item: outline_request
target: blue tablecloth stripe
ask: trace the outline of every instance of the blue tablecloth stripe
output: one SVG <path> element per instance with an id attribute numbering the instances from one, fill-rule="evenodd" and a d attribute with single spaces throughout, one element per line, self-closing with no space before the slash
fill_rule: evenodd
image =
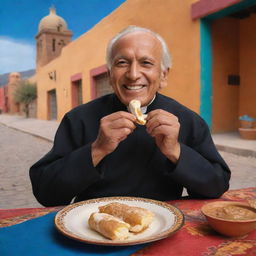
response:
<path id="1" fill-rule="evenodd" d="M 51 213 L 41 217 L 34 219 L 9 227 L 0 228 L 0 256 L 52 256 L 50 255 L 58 256 L 94 255 L 121 256 L 125 256 L 129 255 L 146 246 L 145 245 L 127 246 L 105 246 L 91 245 L 76 241 L 66 237 L 57 231 L 54 225 L 54 218 L 56 213 Z"/>

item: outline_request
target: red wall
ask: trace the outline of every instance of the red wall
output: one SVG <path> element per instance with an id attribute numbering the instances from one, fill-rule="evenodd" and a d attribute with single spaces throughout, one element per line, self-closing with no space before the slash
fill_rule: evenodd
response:
<path id="1" fill-rule="evenodd" d="M 6 110 L 5 104 L 5 100 L 4 87 L 0 87 L 0 111 L 5 112 Z"/>

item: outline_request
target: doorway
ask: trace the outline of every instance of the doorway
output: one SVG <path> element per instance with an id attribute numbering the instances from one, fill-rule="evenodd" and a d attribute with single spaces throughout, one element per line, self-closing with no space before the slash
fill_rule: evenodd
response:
<path id="1" fill-rule="evenodd" d="M 83 103 L 82 86 L 82 79 L 78 79 L 80 80 L 72 81 L 72 108 L 73 108 L 82 104 Z"/>
<path id="2" fill-rule="evenodd" d="M 237 131 L 239 123 L 239 116 L 244 115 L 249 115 L 256 118 L 256 110 L 255 103 L 256 89 L 255 85 L 256 79 L 254 74 L 256 69 L 256 37 L 255 33 L 256 21 L 256 4 L 245 0 L 243 3 L 231 6 L 201 19 L 201 100 L 200 113 L 211 128 L 213 133 Z"/>
<path id="3" fill-rule="evenodd" d="M 48 120 L 57 120 L 57 102 L 56 93 L 56 89 L 54 89 L 49 91 L 48 92 Z"/>

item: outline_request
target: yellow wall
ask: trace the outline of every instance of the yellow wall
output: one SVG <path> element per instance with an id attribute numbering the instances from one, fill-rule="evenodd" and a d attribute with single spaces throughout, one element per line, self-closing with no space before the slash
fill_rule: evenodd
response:
<path id="1" fill-rule="evenodd" d="M 84 103 L 90 100 L 90 82 L 89 71 L 102 65 L 105 64 L 105 50 L 107 43 L 111 37 L 128 25 L 136 25 L 149 28 L 157 32 L 165 38 L 169 46 L 173 59 L 173 65 L 169 77 L 169 86 L 161 92 L 176 99 L 190 108 L 198 112 L 200 102 L 200 78 L 199 25 L 198 21 L 191 21 L 191 4 L 195 0 L 184 0 L 180 1 L 166 0 L 128 0 L 116 10 L 100 22 L 92 29 L 67 46 L 63 48 L 61 56 L 57 58 L 39 70 L 37 74 L 38 94 L 38 118 L 43 119 L 47 119 L 47 91 L 57 87 L 58 120 L 60 120 L 66 112 L 71 109 L 71 84 L 70 80 L 71 76 L 82 72 L 83 96 Z M 48 73 L 56 70 L 57 81 L 49 80 Z"/>
<path id="2" fill-rule="evenodd" d="M 236 130 L 238 125 L 238 115 L 239 93 L 239 86 L 228 85 L 228 75 L 239 75 L 239 20 L 231 18 L 222 18 L 213 22 L 212 27 L 212 45 L 213 67 L 213 90 L 212 107 L 213 111 L 212 122 L 212 128 L 213 132 L 224 132 Z"/>
<path id="3" fill-rule="evenodd" d="M 247 114 L 256 118 L 256 35 L 255 31 L 256 25 L 256 14 L 253 14 L 248 18 L 240 21 L 240 67 L 241 81 L 239 103 L 239 115 L 243 115 Z"/>

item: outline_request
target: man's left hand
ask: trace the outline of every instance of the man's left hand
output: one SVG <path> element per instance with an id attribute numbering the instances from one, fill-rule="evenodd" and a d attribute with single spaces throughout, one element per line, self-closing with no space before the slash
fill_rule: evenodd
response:
<path id="1" fill-rule="evenodd" d="M 174 163 L 177 163 L 180 155 L 180 145 L 178 141 L 178 137 L 180 128 L 180 124 L 176 116 L 166 111 L 159 109 L 151 111 L 152 112 L 148 113 L 146 127 L 147 127 L 147 131 L 151 136 L 155 138 L 155 142 L 163 154 L 170 160 Z"/>

